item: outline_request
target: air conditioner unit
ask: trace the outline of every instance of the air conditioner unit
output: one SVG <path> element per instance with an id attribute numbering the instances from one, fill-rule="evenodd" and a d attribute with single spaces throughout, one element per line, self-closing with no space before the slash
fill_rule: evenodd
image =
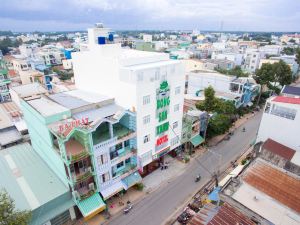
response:
<path id="1" fill-rule="evenodd" d="M 95 188 L 94 183 L 90 183 L 89 186 L 90 191 L 91 190 L 95 190 Z"/>

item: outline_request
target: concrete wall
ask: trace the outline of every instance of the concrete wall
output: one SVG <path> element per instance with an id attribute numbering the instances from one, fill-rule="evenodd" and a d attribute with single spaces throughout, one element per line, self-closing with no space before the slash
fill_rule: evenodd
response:
<path id="1" fill-rule="evenodd" d="M 264 112 L 258 132 L 257 138 L 257 142 L 263 141 L 263 142 L 270 138 L 297 151 L 300 151 L 300 141 L 299 137 L 300 131 L 300 105 L 293 104 L 281 103 L 277 102 L 275 103 L 270 100 L 267 101 L 272 104 L 270 105 L 274 104 L 297 110 L 296 118 L 293 120 L 285 118 L 269 113 Z"/>
<path id="2" fill-rule="evenodd" d="M 21 109 L 24 114 L 24 118 L 27 124 L 32 146 L 34 149 L 47 164 L 57 175 L 67 187 L 68 183 L 63 162 L 59 154 L 55 150 L 53 146 L 53 140 L 50 132 L 47 126 L 51 121 L 57 120 L 58 117 L 46 119 L 43 117 L 36 111 L 27 103 L 21 99 Z"/>

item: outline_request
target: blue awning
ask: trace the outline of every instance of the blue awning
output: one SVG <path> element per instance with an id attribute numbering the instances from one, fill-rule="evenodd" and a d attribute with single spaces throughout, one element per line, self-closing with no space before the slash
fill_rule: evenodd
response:
<path id="1" fill-rule="evenodd" d="M 215 187 L 217 188 L 213 188 L 215 189 L 208 195 L 208 199 L 212 201 L 215 201 L 216 202 L 220 200 L 219 197 L 219 193 L 221 188 L 219 187 Z"/>
<path id="2" fill-rule="evenodd" d="M 122 180 L 123 186 L 124 184 L 124 189 L 126 190 L 136 184 L 142 181 L 142 178 L 138 172 L 135 172 L 131 174 L 123 179 Z"/>

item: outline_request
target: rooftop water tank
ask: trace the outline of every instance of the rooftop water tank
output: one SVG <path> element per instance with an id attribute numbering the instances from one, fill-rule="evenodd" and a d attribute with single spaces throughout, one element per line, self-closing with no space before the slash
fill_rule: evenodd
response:
<path id="1" fill-rule="evenodd" d="M 102 36 L 98 37 L 98 44 L 100 45 L 104 45 L 105 43 L 105 37 L 100 37 Z"/>
<path id="2" fill-rule="evenodd" d="M 114 41 L 114 37 L 112 33 L 110 33 L 108 37 L 109 41 L 112 42 Z"/>

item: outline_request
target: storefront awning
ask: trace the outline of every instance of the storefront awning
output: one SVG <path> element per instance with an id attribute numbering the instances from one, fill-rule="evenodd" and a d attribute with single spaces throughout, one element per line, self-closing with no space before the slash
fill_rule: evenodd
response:
<path id="1" fill-rule="evenodd" d="M 196 135 L 190 139 L 190 141 L 195 148 L 197 146 L 204 142 L 204 138 L 198 134 L 199 135 Z"/>
<path id="2" fill-rule="evenodd" d="M 119 192 L 124 189 L 123 183 L 120 181 L 119 181 L 114 184 L 110 186 L 109 186 L 105 189 L 100 191 L 102 196 L 103 196 L 104 200 L 108 199 L 109 198 L 115 194 Z"/>
<path id="3" fill-rule="evenodd" d="M 125 190 L 126 190 L 136 184 L 142 181 L 142 178 L 138 172 L 135 172 L 131 174 L 123 179 L 122 180 L 123 185 Z"/>
<path id="4" fill-rule="evenodd" d="M 100 193 L 94 193 L 93 195 L 83 200 L 79 201 L 79 203 L 77 204 L 82 214 L 85 219 L 89 219 L 100 212 L 104 210 L 106 206 L 99 194 Z"/>

